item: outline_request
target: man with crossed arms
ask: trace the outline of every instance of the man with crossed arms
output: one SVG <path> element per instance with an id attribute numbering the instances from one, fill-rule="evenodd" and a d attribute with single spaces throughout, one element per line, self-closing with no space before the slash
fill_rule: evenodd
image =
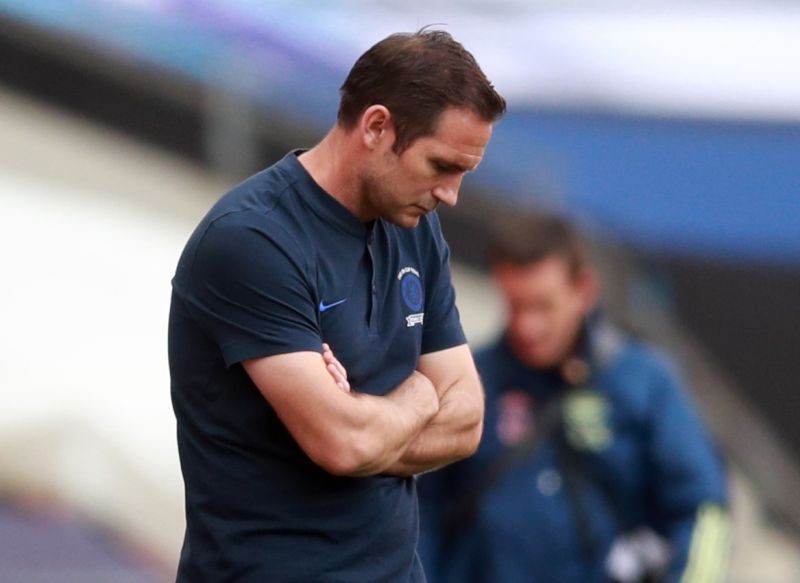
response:
<path id="1" fill-rule="evenodd" d="M 446 32 L 427 30 L 391 36 L 378 43 L 358 59 L 344 84 L 337 123 L 320 143 L 308 151 L 289 152 L 281 161 L 238 185 L 214 206 L 187 243 L 174 278 L 169 334 L 172 394 L 186 495 L 187 526 L 177 581 L 420 582 L 425 580 L 416 551 L 418 526 L 415 475 L 468 456 L 476 449 L 482 431 L 483 397 L 479 379 L 459 321 L 449 270 L 449 252 L 434 211 L 438 205 L 454 206 L 463 176 L 478 165 L 505 104 L 467 51 Z"/>

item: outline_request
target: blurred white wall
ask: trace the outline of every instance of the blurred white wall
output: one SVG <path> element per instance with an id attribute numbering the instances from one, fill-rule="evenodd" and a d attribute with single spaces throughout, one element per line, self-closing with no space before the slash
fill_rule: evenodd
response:
<path id="1" fill-rule="evenodd" d="M 0 303 L 0 396 L 0 490 L 59 500 L 121 530 L 167 563 L 176 561 L 183 528 L 182 484 L 179 471 L 166 356 L 166 337 L 171 277 L 178 254 L 196 221 L 221 190 L 223 184 L 192 167 L 64 115 L 6 94 L 0 96 L 0 199 L 3 299 Z"/>

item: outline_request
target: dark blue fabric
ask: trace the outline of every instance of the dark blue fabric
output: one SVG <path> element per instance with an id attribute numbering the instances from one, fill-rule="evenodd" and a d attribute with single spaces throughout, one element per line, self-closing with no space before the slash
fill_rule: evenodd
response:
<path id="1" fill-rule="evenodd" d="M 365 226 L 315 183 L 291 153 L 276 165 L 248 179 L 222 198 L 201 222 L 182 253 L 173 283 L 169 344 L 173 404 L 178 424 L 178 442 L 186 490 L 187 529 L 177 578 L 181 581 L 301 581 L 424 581 L 416 552 L 418 524 L 415 480 L 384 476 L 353 478 L 331 476 L 308 459 L 243 370 L 241 360 L 296 351 L 321 351 L 321 342 L 328 342 L 347 370 L 354 390 L 383 396 L 411 374 L 421 354 L 465 343 L 447 267 L 449 254 L 435 214 L 424 217 L 415 229 L 404 229 L 378 220 Z"/>
<path id="2" fill-rule="evenodd" d="M 539 489 L 543 472 L 554 470 L 564 479 L 564 468 L 553 436 L 530 458 L 515 466 L 484 495 L 476 519 L 463 527 L 446 551 L 441 545 L 445 515 L 485 472 L 504 447 L 498 430 L 503 397 L 517 390 L 531 397 L 534 413 L 563 387 L 561 379 L 553 373 L 535 371 L 522 365 L 512 354 L 503 338 L 475 354 L 486 392 L 487 402 L 484 436 L 478 452 L 471 458 L 420 479 L 421 544 L 420 553 L 430 582 L 495 583 L 598 583 L 605 580 L 604 561 L 614 539 L 621 531 L 645 524 L 668 539 L 674 548 L 670 574 L 677 581 L 685 565 L 698 506 L 706 502 L 727 503 L 724 470 L 710 438 L 674 374 L 660 357 L 643 345 L 626 340 L 612 361 L 597 374 L 590 387 L 602 394 L 610 406 L 608 423 L 614 435 L 609 447 L 585 456 L 593 484 L 582 492 L 597 545 L 594 559 L 582 554 L 576 511 L 563 483 L 553 494 Z M 615 497 L 614 508 L 609 504 L 608 496 Z"/>

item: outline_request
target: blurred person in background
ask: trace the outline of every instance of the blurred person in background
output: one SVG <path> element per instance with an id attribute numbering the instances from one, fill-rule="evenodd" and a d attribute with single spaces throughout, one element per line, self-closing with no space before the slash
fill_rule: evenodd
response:
<path id="1" fill-rule="evenodd" d="M 418 516 L 415 475 L 472 454 L 480 440 L 484 394 L 461 327 L 449 270 L 449 252 L 434 211 L 439 204 L 455 205 L 463 175 L 477 166 L 505 104 L 469 53 L 446 32 L 425 30 L 412 34 L 395 34 L 376 44 L 357 60 L 342 87 L 338 121 L 320 143 L 308 151 L 295 151 L 226 194 L 201 222 L 185 247 L 174 278 L 169 333 L 171 382 L 185 492 L 187 524 L 177 580 L 189 582 L 421 582 L 425 580 L 417 554 Z"/>
<path id="2" fill-rule="evenodd" d="M 723 580 L 728 546 L 726 474 L 709 435 L 674 371 L 653 349 L 621 333 L 597 309 L 601 286 L 580 236 L 569 223 L 553 215 L 519 214 L 500 217 L 491 237 L 490 254 L 493 277 L 508 310 L 505 331 L 495 342 L 475 353 L 486 394 L 485 432 L 478 452 L 469 459 L 420 478 L 421 539 L 420 552 L 430 583 L 570 583 L 653 581 L 708 583 Z"/>

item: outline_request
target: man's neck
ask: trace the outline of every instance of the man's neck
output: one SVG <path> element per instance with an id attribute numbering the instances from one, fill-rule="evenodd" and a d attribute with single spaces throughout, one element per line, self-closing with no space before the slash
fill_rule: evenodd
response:
<path id="1" fill-rule="evenodd" d="M 359 173 L 356 156 L 353 155 L 353 148 L 349 141 L 349 136 L 338 126 L 332 129 L 317 145 L 299 156 L 298 160 L 317 184 L 358 218 L 365 222 L 373 218 L 365 216 L 363 206 L 363 194 L 360 186 Z"/>

